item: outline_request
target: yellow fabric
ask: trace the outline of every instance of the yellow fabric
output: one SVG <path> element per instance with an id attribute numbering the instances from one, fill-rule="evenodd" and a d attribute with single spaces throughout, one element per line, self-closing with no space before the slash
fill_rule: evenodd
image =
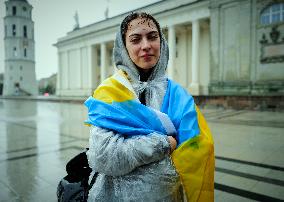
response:
<path id="1" fill-rule="evenodd" d="M 110 77 L 104 81 L 103 82 L 95 91 L 94 90 L 93 97 L 96 99 L 106 103 L 118 102 L 122 102 L 130 100 L 133 100 L 135 96 L 133 92 L 132 92 L 126 87 L 118 81 L 112 77 Z"/>
<path id="2" fill-rule="evenodd" d="M 212 135 L 208 126 L 203 116 L 196 105 L 197 118 L 200 131 L 199 135 L 185 142 L 176 149 L 172 154 L 172 159 L 177 170 L 181 178 L 182 183 L 185 191 L 188 202 L 207 202 L 214 201 L 214 171 L 215 167 L 214 148 Z"/>

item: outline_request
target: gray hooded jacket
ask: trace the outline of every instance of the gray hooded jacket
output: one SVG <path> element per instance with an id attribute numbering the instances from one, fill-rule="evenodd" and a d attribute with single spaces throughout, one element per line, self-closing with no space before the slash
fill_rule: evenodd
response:
<path id="1" fill-rule="evenodd" d="M 95 183 L 92 187 L 89 193 L 88 201 L 104 201 L 108 202 L 127 201 L 136 201 L 134 202 L 145 201 L 149 202 L 156 201 L 181 201 L 180 186 L 180 181 L 169 155 L 170 149 L 170 145 L 167 137 L 156 133 L 153 133 L 146 136 L 143 135 L 139 136 L 125 137 L 122 135 L 106 129 L 92 126 L 90 131 L 89 150 L 87 153 L 89 164 L 93 171 L 90 180 L 95 172 L 99 173 Z M 161 39 L 161 54 L 158 63 L 154 68 L 147 82 L 141 82 L 139 79 L 139 73 L 129 56 L 122 40 L 121 31 L 117 33 L 113 51 L 113 58 L 117 68 L 124 70 L 127 74 L 138 97 L 145 89 L 146 105 L 154 108 L 160 110 L 167 87 L 167 80 L 165 75 L 168 59 L 168 47 L 163 35 Z"/>

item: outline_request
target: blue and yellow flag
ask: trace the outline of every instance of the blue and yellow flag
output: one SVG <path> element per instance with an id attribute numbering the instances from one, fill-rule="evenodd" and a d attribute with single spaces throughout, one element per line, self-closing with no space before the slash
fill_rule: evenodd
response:
<path id="1" fill-rule="evenodd" d="M 214 152 L 213 139 L 209 128 L 203 116 L 194 102 L 193 98 L 179 85 L 172 80 L 168 80 L 168 84 L 167 91 L 164 98 L 161 111 L 155 110 L 140 103 L 130 83 L 124 73 L 120 70 L 111 77 L 105 80 L 94 92 L 93 96 L 88 98 L 85 103 L 88 108 L 88 119 L 86 123 L 115 131 L 126 136 L 137 135 L 146 135 L 155 132 L 165 135 L 177 132 L 177 140 L 178 146 L 171 156 L 177 171 L 181 178 L 182 184 L 186 194 L 187 201 L 214 201 Z M 171 130 L 175 127 L 175 131 Z"/>

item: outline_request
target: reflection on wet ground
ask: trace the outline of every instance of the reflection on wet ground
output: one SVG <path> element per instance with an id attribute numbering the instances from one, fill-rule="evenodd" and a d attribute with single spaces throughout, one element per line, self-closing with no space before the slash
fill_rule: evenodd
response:
<path id="1" fill-rule="evenodd" d="M 88 128 L 83 123 L 86 118 L 87 110 L 82 104 L 14 100 L 8 100 L 0 99 L 0 201 L 49 201 L 56 201 L 56 188 L 59 181 L 65 174 L 65 165 L 68 160 L 88 145 Z M 216 156 L 215 189 L 215 201 L 279 201 L 284 200 L 284 112 L 241 111 L 218 109 L 202 109 L 214 135 Z"/>

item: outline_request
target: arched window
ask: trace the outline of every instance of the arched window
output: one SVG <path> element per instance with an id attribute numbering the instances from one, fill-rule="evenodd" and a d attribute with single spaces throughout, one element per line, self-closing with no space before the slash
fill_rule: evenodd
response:
<path id="1" fill-rule="evenodd" d="M 27 26 L 25 26 L 27 25 L 23 26 L 23 35 L 26 39 L 27 37 Z"/>
<path id="2" fill-rule="evenodd" d="M 12 13 L 15 17 L 17 11 L 16 6 L 13 6 L 12 9 Z"/>
<path id="3" fill-rule="evenodd" d="M 12 35 L 15 36 L 16 36 L 16 25 L 14 23 L 12 26 Z"/>
<path id="4" fill-rule="evenodd" d="M 284 3 L 276 3 L 267 7 L 261 12 L 260 21 L 262 25 L 268 25 L 274 23 L 283 22 L 284 20 Z"/>

